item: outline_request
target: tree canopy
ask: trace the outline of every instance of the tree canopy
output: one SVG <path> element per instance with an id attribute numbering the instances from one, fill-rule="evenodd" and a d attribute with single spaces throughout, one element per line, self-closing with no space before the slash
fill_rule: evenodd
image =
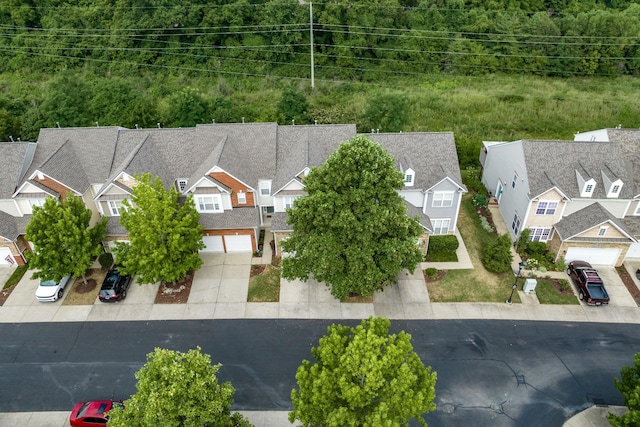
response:
<path id="1" fill-rule="evenodd" d="M 175 188 L 165 189 L 159 177 L 152 179 L 150 173 L 135 177 L 139 183 L 133 188 L 131 201 L 124 200 L 120 218 L 121 224 L 128 230 L 130 244 L 120 242 L 116 244 L 115 253 L 117 260 L 123 265 L 122 272 L 138 276 L 137 283 L 175 282 L 183 278 L 189 271 L 198 269 L 203 263 L 197 252 L 204 247 L 202 239 L 203 227 L 199 225 L 199 213 L 196 211 L 192 196 L 188 196 L 181 206 Z"/>
<path id="2" fill-rule="evenodd" d="M 403 175 L 397 170 L 393 157 L 379 144 L 372 141 L 367 136 L 358 135 L 341 145 L 322 166 L 312 169 L 304 181 L 308 195 L 295 200 L 293 208 L 287 210 L 288 222 L 294 226 L 290 237 L 282 242 L 282 250 L 291 254 L 283 259 L 282 274 L 284 278 L 307 280 L 310 276 L 331 286 L 331 294 L 342 300 L 352 291 L 367 296 L 393 282 L 402 269 L 414 270 L 423 257 L 417 242 L 423 230 L 416 219 L 406 216 L 406 207 L 396 190 L 403 187 Z"/>
<path id="3" fill-rule="evenodd" d="M 335 324 L 328 327 L 327 334 L 319 340 L 319 345 L 310 351 L 316 363 L 304 360 L 295 374 L 299 389 L 292 390 L 291 396 L 294 409 L 289 415 L 290 422 L 300 421 L 304 427 L 319 426 L 338 427 L 349 426 L 375 427 L 380 426 L 408 426 L 411 419 L 415 419 L 426 427 L 422 415 L 435 409 L 435 395 L 436 373 L 423 364 L 411 345 L 411 336 L 403 331 L 397 334 L 389 334 L 390 322 L 384 318 L 370 318 L 354 328 Z"/>
<path id="4" fill-rule="evenodd" d="M 68 193 L 65 198 L 59 200 L 52 197 L 47 198 L 42 207 L 33 206 L 33 215 L 26 228 L 26 239 L 34 244 L 36 250 L 25 252 L 29 268 L 34 270 L 32 277 L 47 280 L 59 281 L 63 276 L 82 277 L 86 283 L 85 273 L 102 249 L 101 244 L 106 232 L 106 217 L 90 227 L 92 212 L 85 205 L 81 198 Z"/>
<path id="5" fill-rule="evenodd" d="M 631 427 L 640 425 L 640 353 L 636 353 L 634 358 L 634 362 L 633 366 L 626 366 L 621 369 L 621 379 L 614 378 L 615 386 L 623 394 L 624 403 L 628 410 L 625 415 L 619 416 L 609 413 L 607 417 L 610 424 L 614 427 Z"/>
<path id="6" fill-rule="evenodd" d="M 137 392 L 124 402 L 124 409 L 115 406 L 109 413 L 109 427 L 154 427 L 158 426 L 175 427 L 248 427 L 252 425 L 239 413 L 231 413 L 231 407 L 235 390 L 230 382 L 219 383 L 217 377 L 221 364 L 211 365 L 211 358 L 198 347 L 185 353 L 172 350 L 157 348 L 147 355 L 147 362 L 135 375 Z"/>

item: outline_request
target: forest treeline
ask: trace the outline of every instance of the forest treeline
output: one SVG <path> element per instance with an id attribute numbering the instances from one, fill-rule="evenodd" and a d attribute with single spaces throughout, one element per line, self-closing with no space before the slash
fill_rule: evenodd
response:
<path id="1" fill-rule="evenodd" d="M 636 75 L 640 73 L 640 4 L 633 0 L 352 0 L 313 4 L 313 38 L 314 70 L 316 79 L 373 81 L 390 77 L 436 73 L 475 75 L 496 73 L 541 75 L 545 76 Z M 49 72 L 80 67 L 123 75 L 149 68 L 187 74 L 277 76 L 308 79 L 310 75 L 311 52 L 310 7 L 306 1 L 203 0 L 5 0 L 0 3 L 0 72 L 23 71 Z"/>

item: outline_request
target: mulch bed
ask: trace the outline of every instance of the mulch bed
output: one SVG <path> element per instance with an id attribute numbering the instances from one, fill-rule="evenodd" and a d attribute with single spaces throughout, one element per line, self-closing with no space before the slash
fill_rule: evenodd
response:
<path id="1" fill-rule="evenodd" d="M 437 270 L 435 276 L 431 276 L 427 275 L 426 270 L 423 270 L 423 275 L 426 283 L 427 282 L 436 282 L 441 280 L 446 276 L 447 272 L 447 270 Z"/>
<path id="2" fill-rule="evenodd" d="M 625 285 L 630 294 L 633 298 L 636 304 L 636 305 L 640 306 L 640 290 L 629 273 L 626 269 L 624 265 L 616 268 L 618 274 Z"/>
<path id="3" fill-rule="evenodd" d="M 15 285 L 9 288 L 0 290 L 0 306 L 2 306 L 6 301 L 10 295 L 12 291 L 17 285 Z"/>
<path id="4" fill-rule="evenodd" d="M 190 271 L 185 277 L 184 279 L 174 284 L 170 283 L 162 282 L 158 289 L 154 302 L 156 304 L 186 304 L 190 293 L 194 276 L 194 272 Z"/>
<path id="5" fill-rule="evenodd" d="M 77 278 L 81 282 L 73 288 L 75 293 L 84 294 L 93 291 L 97 286 L 98 285 L 96 280 L 94 279 L 88 279 L 86 284 L 83 282 L 82 278 Z"/>
<path id="6" fill-rule="evenodd" d="M 266 264 L 253 264 L 250 270 L 250 277 L 258 276 L 260 274 L 265 271 L 266 267 Z"/>

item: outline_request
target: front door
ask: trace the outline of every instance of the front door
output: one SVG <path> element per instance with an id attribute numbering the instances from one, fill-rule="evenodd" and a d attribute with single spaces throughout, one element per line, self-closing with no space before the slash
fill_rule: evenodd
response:
<path id="1" fill-rule="evenodd" d="M 499 180 L 496 192 L 496 199 L 498 202 L 499 204 L 501 196 L 503 192 L 503 186 L 500 180 Z"/>

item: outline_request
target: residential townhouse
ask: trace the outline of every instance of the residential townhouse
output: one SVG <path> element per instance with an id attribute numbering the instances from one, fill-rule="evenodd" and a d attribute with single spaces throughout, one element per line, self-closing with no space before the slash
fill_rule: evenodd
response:
<path id="1" fill-rule="evenodd" d="M 24 252 L 31 247 L 23 236 L 34 206 L 41 206 L 47 197 L 64 197 L 68 193 L 81 197 L 92 212 L 94 223 L 101 215 L 108 218 L 105 245 L 107 249 L 117 241 L 127 241 L 127 233 L 119 221 L 124 199 L 129 199 L 138 174 L 147 173 L 160 177 L 167 188 L 174 186 L 183 196 L 192 195 L 204 229 L 205 252 L 257 251 L 259 231 L 270 223 L 279 241 L 291 228 L 286 222 L 286 210 L 304 191 L 303 179 L 311 167 L 319 165 L 344 141 L 356 135 L 355 125 L 280 126 L 275 123 L 243 123 L 239 124 L 210 124 L 178 129 L 128 129 L 117 127 L 68 128 L 41 129 L 37 143 L 0 143 L 0 256 L 0 263 L 24 263 Z M 425 231 L 422 241 L 426 245 L 429 234 L 448 234 L 455 230 L 461 197 L 466 190 L 461 180 L 452 133 L 371 134 L 395 157 L 399 168 L 405 176 L 405 188 L 399 192 L 405 199 L 409 215 L 418 216 Z"/>
<path id="2" fill-rule="evenodd" d="M 523 229 L 530 229 L 530 240 L 546 242 L 555 259 L 562 257 L 567 261 L 579 259 L 602 265 L 620 265 L 630 254 L 629 249 L 637 243 L 634 232 L 625 220 L 636 207 L 638 195 L 634 169 L 629 163 L 622 145 L 616 142 L 521 140 L 510 142 L 484 142 L 480 157 L 483 169 L 482 182 L 492 195 L 514 241 L 518 238 Z"/>

